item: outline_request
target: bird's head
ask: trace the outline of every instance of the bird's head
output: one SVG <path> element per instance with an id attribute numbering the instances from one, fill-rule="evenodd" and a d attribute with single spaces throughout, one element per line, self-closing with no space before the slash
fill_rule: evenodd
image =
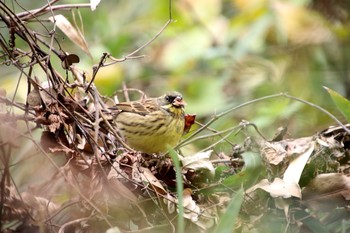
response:
<path id="1" fill-rule="evenodd" d="M 166 105 L 171 104 L 173 107 L 178 108 L 184 108 L 184 107 L 186 104 L 183 99 L 182 95 L 180 93 L 176 92 L 169 92 L 171 93 L 167 93 L 164 97 L 165 101 L 166 101 Z"/>
<path id="2" fill-rule="evenodd" d="M 183 99 L 182 95 L 180 93 L 176 92 L 171 92 L 166 94 L 160 98 L 161 106 L 162 108 L 171 113 L 177 115 L 183 115 L 184 111 L 185 110 L 183 110 L 186 104 Z"/>

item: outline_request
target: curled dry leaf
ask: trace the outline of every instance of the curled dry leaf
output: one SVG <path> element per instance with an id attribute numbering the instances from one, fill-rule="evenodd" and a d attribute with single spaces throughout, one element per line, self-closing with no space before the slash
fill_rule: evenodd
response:
<path id="1" fill-rule="evenodd" d="M 71 65 L 73 65 L 75 63 L 79 63 L 80 59 L 79 58 L 76 54 L 69 54 L 63 57 L 65 58 L 62 59 L 62 63 L 61 64 L 64 70 L 65 69 L 69 69 Z"/>
<path id="2" fill-rule="evenodd" d="M 287 132 L 288 128 L 283 126 L 281 127 L 279 127 L 276 131 L 271 141 L 279 141 L 283 140 L 283 139 L 285 136 Z"/>
<path id="3" fill-rule="evenodd" d="M 321 132 L 320 134 L 326 137 L 335 136 L 340 134 L 344 134 L 345 132 L 344 128 L 341 126 L 331 126 Z M 345 127 L 348 127 L 346 128 L 350 129 L 350 124 L 346 124 Z"/>
<path id="4" fill-rule="evenodd" d="M 167 193 L 165 198 L 163 200 L 164 204 L 168 205 L 167 206 L 168 212 L 169 214 L 173 214 L 176 210 L 176 207 L 177 199 L 169 193 Z"/>
<path id="5" fill-rule="evenodd" d="M 48 116 L 48 120 L 50 123 L 48 127 L 49 131 L 53 133 L 57 131 L 60 127 L 63 122 L 61 121 L 61 117 L 55 114 L 51 114 Z"/>
<path id="6" fill-rule="evenodd" d="M 190 130 L 192 126 L 195 122 L 196 115 L 194 114 L 186 114 L 185 117 L 185 123 L 184 130 L 184 134 L 187 134 Z"/>
<path id="7" fill-rule="evenodd" d="M 187 188 L 183 190 L 183 200 L 184 214 L 184 218 L 188 219 L 195 223 L 197 222 L 199 217 L 201 213 L 201 209 L 200 208 L 193 199 L 192 196 L 192 190 L 188 188 Z M 170 194 L 168 192 L 163 199 L 164 204 L 166 204 L 168 209 L 168 212 L 171 214 L 175 212 L 176 207 L 178 200 Z"/>
<path id="8" fill-rule="evenodd" d="M 325 147 L 332 150 L 332 155 L 338 160 L 343 158 L 346 157 L 346 152 L 349 148 L 349 139 L 350 141 L 349 135 L 342 126 L 331 126 L 327 129 L 322 131 L 318 136 L 316 140 L 316 141 L 320 146 Z M 350 125 L 349 124 L 344 125 L 349 129 Z"/>
<path id="9" fill-rule="evenodd" d="M 188 188 L 185 188 L 183 192 L 183 199 L 184 213 L 184 217 L 191 220 L 193 222 L 194 222 L 198 221 L 198 217 L 200 214 L 200 209 L 198 205 L 196 204 L 191 195 L 192 194 L 192 190 Z"/>

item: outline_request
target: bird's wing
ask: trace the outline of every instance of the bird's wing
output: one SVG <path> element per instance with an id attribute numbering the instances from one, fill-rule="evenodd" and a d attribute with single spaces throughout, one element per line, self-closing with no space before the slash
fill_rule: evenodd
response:
<path id="1" fill-rule="evenodd" d="M 121 112 L 127 112 L 136 113 L 142 115 L 146 115 L 150 113 L 161 109 L 156 99 L 147 99 L 140 101 L 124 102 L 118 103 L 111 109 L 118 110 Z"/>

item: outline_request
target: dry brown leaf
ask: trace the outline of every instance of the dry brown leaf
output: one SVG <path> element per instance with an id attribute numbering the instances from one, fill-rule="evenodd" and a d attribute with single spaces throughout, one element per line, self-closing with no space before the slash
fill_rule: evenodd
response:
<path id="1" fill-rule="evenodd" d="M 186 114 L 185 117 L 185 123 L 184 130 L 184 134 L 186 134 L 190 131 L 191 127 L 195 122 L 196 115 L 194 114 Z"/>
<path id="2" fill-rule="evenodd" d="M 276 142 L 270 142 L 266 141 L 263 146 L 261 150 L 261 152 L 267 161 L 268 162 L 273 165 L 278 165 L 283 162 L 287 162 L 299 155 L 304 153 L 309 147 L 309 144 L 313 141 L 313 137 L 305 137 L 303 138 L 293 139 L 289 139 Z"/>
<path id="3" fill-rule="evenodd" d="M 350 203 L 350 176 L 338 173 L 328 173 L 326 174 L 321 174 L 316 177 L 304 188 L 302 192 L 303 196 L 303 203 L 313 210 L 329 212 L 337 208 L 348 207 Z"/>
<path id="4" fill-rule="evenodd" d="M 75 63 L 79 63 L 80 59 L 76 54 L 69 54 L 63 57 L 65 58 L 62 59 L 62 63 L 61 64 L 63 68 L 67 70 L 68 69 Z"/>
<path id="5" fill-rule="evenodd" d="M 49 17 L 49 20 L 57 25 L 58 28 L 73 42 L 81 48 L 84 52 L 90 56 L 91 56 L 89 51 L 87 43 L 85 39 L 81 33 L 76 29 L 74 27 L 66 18 L 65 16 L 61 15 L 56 15 L 52 17 Z"/>
<path id="6" fill-rule="evenodd" d="M 284 161 L 285 157 L 288 155 L 286 149 L 286 143 L 284 142 L 265 142 L 265 144 L 263 148 L 262 149 L 262 153 L 265 158 L 270 164 L 277 165 Z"/>
<path id="7" fill-rule="evenodd" d="M 201 209 L 200 208 L 195 202 L 192 197 L 192 190 L 188 188 L 187 188 L 183 190 L 183 200 L 184 214 L 184 218 L 188 219 L 195 223 L 198 221 L 198 217 L 199 217 L 201 213 Z M 167 194 L 165 199 L 164 197 L 163 202 L 167 205 L 169 214 L 170 213 L 174 213 L 175 211 L 176 206 L 178 203 L 178 199 L 174 198 L 171 194 Z M 176 211 L 178 211 L 177 208 Z"/>
<path id="8" fill-rule="evenodd" d="M 147 184 L 147 183 L 150 184 L 154 191 L 155 191 L 159 194 L 163 195 L 167 195 L 168 192 L 165 189 L 160 182 L 152 173 L 148 168 L 141 167 L 138 169 L 142 170 L 140 172 L 141 177 L 143 182 Z"/>
<path id="9" fill-rule="evenodd" d="M 334 195 L 337 196 L 341 195 L 346 200 L 350 200 L 350 177 L 346 175 L 338 173 L 328 173 L 326 174 L 321 174 L 317 176 L 304 188 L 303 193 L 303 194 L 307 199 L 312 198 L 320 198 L 325 195 L 329 197 Z"/>
<path id="10" fill-rule="evenodd" d="M 54 153 L 58 153 L 62 152 L 66 154 L 71 153 L 75 153 L 75 151 L 71 149 L 66 146 L 56 138 L 55 134 L 52 132 L 47 131 L 43 131 L 41 137 L 40 142 L 43 149 L 47 152 Z"/>
<path id="11" fill-rule="evenodd" d="M 314 141 L 313 137 L 302 137 L 304 138 L 300 138 L 291 140 L 287 140 L 288 142 L 287 152 L 288 152 L 290 156 L 294 156 L 294 155 L 298 156 L 299 154 L 303 153 L 308 149 L 310 145 L 309 144 Z"/>

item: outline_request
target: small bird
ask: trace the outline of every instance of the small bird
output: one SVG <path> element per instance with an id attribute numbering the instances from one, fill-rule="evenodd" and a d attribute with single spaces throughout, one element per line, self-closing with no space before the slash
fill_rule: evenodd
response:
<path id="1" fill-rule="evenodd" d="M 118 112 L 114 120 L 121 135 L 129 146 L 134 149 L 148 154 L 157 153 L 162 153 L 167 151 L 169 146 L 172 147 L 176 145 L 180 140 L 184 132 L 185 124 L 184 102 L 181 94 L 177 92 L 171 92 L 160 97 L 144 99 L 139 101 L 123 102 L 117 104 L 112 108 Z"/>

